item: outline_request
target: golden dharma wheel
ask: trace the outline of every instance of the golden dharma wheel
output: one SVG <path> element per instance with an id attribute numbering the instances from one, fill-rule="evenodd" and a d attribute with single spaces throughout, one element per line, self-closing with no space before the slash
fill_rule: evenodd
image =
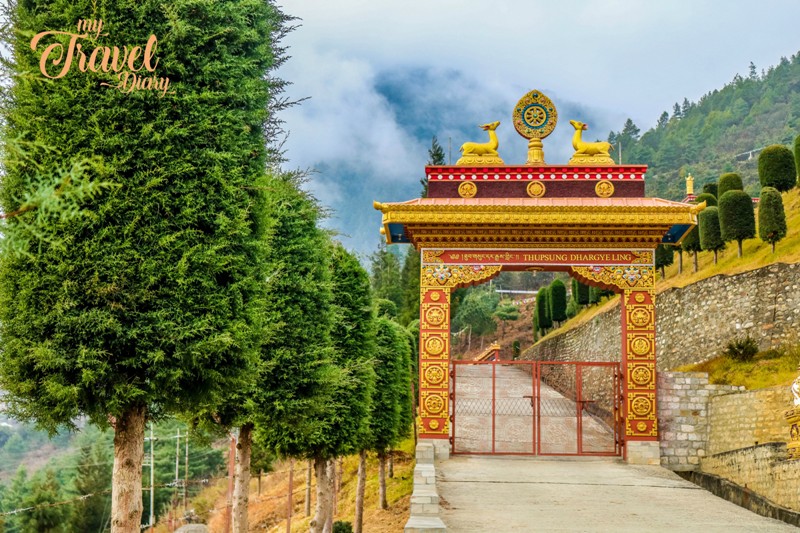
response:
<path id="1" fill-rule="evenodd" d="M 556 127 L 558 116 L 556 108 L 550 99 L 540 91 L 533 90 L 523 96 L 514 108 L 513 117 L 514 127 L 520 135 L 528 139 L 541 139 L 548 136 Z"/>

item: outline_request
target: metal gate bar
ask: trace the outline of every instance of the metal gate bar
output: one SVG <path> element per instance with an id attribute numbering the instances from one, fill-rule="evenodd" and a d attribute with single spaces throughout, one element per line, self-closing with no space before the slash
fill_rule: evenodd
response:
<path id="1" fill-rule="evenodd" d="M 618 362 L 542 362 L 497 360 L 493 361 L 453 361 L 451 371 L 452 428 L 451 445 L 453 454 L 516 455 L 569 455 L 620 456 L 623 452 L 621 370 Z M 555 439 L 543 448 L 543 441 L 549 431 L 555 433 Z M 593 379 L 591 393 L 585 389 L 585 380 Z M 542 429 L 543 419 L 548 421 L 548 431 Z M 487 397 L 490 379 L 491 398 Z M 530 381 L 521 374 L 530 374 Z"/>

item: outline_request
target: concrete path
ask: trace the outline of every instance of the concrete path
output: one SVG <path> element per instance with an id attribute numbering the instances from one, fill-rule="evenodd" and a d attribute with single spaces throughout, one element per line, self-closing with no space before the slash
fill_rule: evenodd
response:
<path id="1" fill-rule="evenodd" d="M 457 456 L 436 464 L 437 486 L 441 500 L 441 516 L 450 533 L 565 532 L 695 532 L 708 533 L 795 532 L 799 530 L 782 522 L 762 517 L 719 498 L 670 472 L 660 467 L 631 466 L 614 459 L 598 458 L 553 458 Z"/>

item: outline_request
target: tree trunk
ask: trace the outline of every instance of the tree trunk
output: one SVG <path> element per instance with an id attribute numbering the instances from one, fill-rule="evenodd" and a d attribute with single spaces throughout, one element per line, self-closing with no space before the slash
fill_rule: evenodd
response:
<path id="1" fill-rule="evenodd" d="M 737 240 L 738 248 L 738 258 L 741 258 L 742 256 L 742 242 L 740 239 L 738 242 Z"/>
<path id="2" fill-rule="evenodd" d="M 244 424 L 240 429 L 239 437 L 237 445 L 235 483 L 233 502 L 233 533 L 248 533 L 248 514 L 249 488 L 251 473 L 250 467 L 251 459 L 253 424 Z"/>
<path id="3" fill-rule="evenodd" d="M 334 516 L 336 512 L 338 485 L 338 474 L 336 465 L 337 465 L 336 459 L 329 459 L 328 464 L 328 468 L 330 484 L 332 491 L 331 505 L 327 517 L 327 519 L 323 533 L 332 533 L 333 527 Z"/>
<path id="4" fill-rule="evenodd" d="M 694 273 L 697 273 L 698 269 L 698 255 L 697 251 L 694 251 L 693 254 L 693 269 Z"/>
<path id="5" fill-rule="evenodd" d="M 665 267 L 663 266 L 661 266 L 660 269 L 662 279 L 665 279 Z"/>
<path id="6" fill-rule="evenodd" d="M 773 241 L 771 244 L 771 248 L 773 255 L 775 252 L 775 250 L 776 242 Z"/>
<path id="7" fill-rule="evenodd" d="M 357 478 L 357 488 L 355 504 L 354 533 L 362 533 L 363 527 L 363 511 L 365 491 L 366 475 L 366 450 L 361 450 L 359 457 L 359 462 Z"/>
<path id="8" fill-rule="evenodd" d="M 313 465 L 313 461 L 309 460 L 307 465 L 306 478 L 305 501 L 305 516 L 308 517 L 311 515 L 311 503 L 312 485 Z"/>
<path id="9" fill-rule="evenodd" d="M 144 451 L 145 415 L 146 411 L 144 407 L 135 407 L 127 410 L 115 421 L 113 477 L 112 490 L 111 529 L 112 533 L 139 533 L 143 509 L 142 496 L 142 466 Z"/>
<path id="10" fill-rule="evenodd" d="M 678 274 L 681 274 L 683 269 L 683 259 L 682 250 L 679 250 L 678 255 L 678 260 L 679 258 L 678 265 Z"/>
<path id="11" fill-rule="evenodd" d="M 379 509 L 388 509 L 388 505 L 386 493 L 386 453 L 382 451 L 378 453 L 379 463 Z"/>
<path id="12" fill-rule="evenodd" d="M 718 251 L 716 250 L 713 251 L 714 257 L 714 263 L 716 266 L 718 259 Z"/>
<path id="13" fill-rule="evenodd" d="M 332 510 L 332 462 L 320 456 L 314 458 L 314 467 L 317 483 L 317 498 L 315 511 L 315 515 L 310 524 L 310 529 L 311 533 L 330 533 L 326 528 L 328 524 L 328 517 Z"/>
<path id="14" fill-rule="evenodd" d="M 393 459 L 394 455 L 390 449 L 390 451 L 388 455 L 388 477 L 393 479 L 394 477 L 394 463 Z"/>

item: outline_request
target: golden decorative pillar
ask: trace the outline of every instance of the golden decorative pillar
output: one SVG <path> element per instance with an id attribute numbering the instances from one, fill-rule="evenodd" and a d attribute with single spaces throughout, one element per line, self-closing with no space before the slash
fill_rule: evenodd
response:
<path id="1" fill-rule="evenodd" d="M 498 274 L 502 267 L 498 266 L 480 266 L 432 264 L 423 264 L 420 276 L 420 316 L 419 369 L 420 395 L 419 400 L 418 433 L 420 439 L 448 439 L 450 435 L 450 402 L 451 396 L 449 388 L 450 336 L 450 298 L 452 289 L 486 281 Z M 425 251 L 423 255 L 423 263 L 430 260 L 436 261 L 435 256 Z"/>
<path id="2" fill-rule="evenodd" d="M 694 195 L 694 179 L 690 172 L 688 174 L 685 179 L 686 183 L 686 195 L 689 196 Z"/>
<path id="3" fill-rule="evenodd" d="M 622 304 L 622 354 L 623 392 L 627 402 L 623 405 L 626 441 L 656 441 L 658 437 L 656 401 L 655 312 L 655 281 L 652 251 L 648 252 L 642 259 L 648 264 L 621 266 L 591 267 L 572 267 L 573 273 L 587 282 L 613 289 L 621 294 Z"/>

